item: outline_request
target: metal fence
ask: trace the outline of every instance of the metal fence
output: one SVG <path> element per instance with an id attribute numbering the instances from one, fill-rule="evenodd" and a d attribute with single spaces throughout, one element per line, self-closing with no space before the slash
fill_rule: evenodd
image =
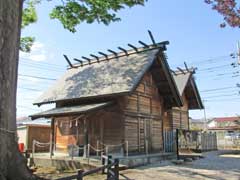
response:
<path id="1" fill-rule="evenodd" d="M 177 129 L 177 150 L 178 154 L 180 153 L 185 154 L 198 153 L 204 151 L 208 151 L 217 150 L 217 138 L 216 133 L 206 132 L 199 131 L 183 130 Z"/>
<path id="2" fill-rule="evenodd" d="M 163 134 L 164 146 L 164 152 L 175 152 L 176 150 L 176 131 L 173 131 L 165 130 Z"/>

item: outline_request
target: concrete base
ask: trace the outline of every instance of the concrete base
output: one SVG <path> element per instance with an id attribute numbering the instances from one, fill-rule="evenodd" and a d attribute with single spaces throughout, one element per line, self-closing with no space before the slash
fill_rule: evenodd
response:
<path id="1" fill-rule="evenodd" d="M 101 166 L 101 162 L 100 157 L 92 157 L 88 158 L 78 157 L 74 157 L 73 160 L 68 156 L 66 155 L 56 155 L 51 158 L 50 159 L 49 154 L 40 153 L 34 155 L 34 159 L 33 161 L 36 166 L 49 167 L 55 167 L 59 170 L 74 169 L 83 169 L 88 170 L 97 167 Z M 119 158 L 120 164 L 120 168 L 123 169 L 131 168 L 148 164 L 160 162 L 164 160 L 176 158 L 176 155 L 173 153 L 157 153 L 159 154 L 139 155 L 131 156 L 127 157 L 113 156 L 113 158 Z"/>
<path id="2" fill-rule="evenodd" d="M 141 155 L 125 157 L 119 157 L 120 163 L 120 164 L 124 165 L 128 168 L 132 168 L 134 167 L 141 166 L 149 164 L 161 162 L 161 161 L 171 159 L 176 158 L 176 155 L 173 153 L 159 153 L 157 154 Z"/>

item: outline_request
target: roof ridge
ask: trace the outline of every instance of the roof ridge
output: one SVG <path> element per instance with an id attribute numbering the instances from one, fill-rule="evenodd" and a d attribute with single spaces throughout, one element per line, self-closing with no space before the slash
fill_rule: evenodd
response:
<path id="1" fill-rule="evenodd" d="M 102 62 L 105 61 L 109 61 L 109 60 L 118 58 L 135 54 L 141 53 L 143 52 L 161 48 L 164 50 L 166 50 L 166 45 L 170 44 L 169 43 L 168 41 L 164 41 L 157 43 L 148 45 L 140 41 L 138 42 L 144 46 L 138 48 L 130 44 L 127 45 L 130 47 L 132 47 L 132 49 L 127 50 L 121 47 L 119 47 L 117 48 L 121 50 L 120 52 L 116 52 L 112 50 L 109 49 L 108 51 L 112 53 L 110 54 L 106 54 L 102 52 L 97 52 L 103 56 L 98 56 L 91 54 L 89 55 L 94 58 L 89 58 L 82 56 L 82 59 L 86 59 L 84 61 L 76 58 L 74 58 L 74 60 L 79 62 L 80 63 L 71 64 L 73 65 L 67 68 L 69 69 L 82 67 L 84 66 Z M 64 55 L 65 59 L 66 58 L 65 56 L 67 55 Z M 69 60 L 70 59 L 66 60 L 69 61 Z"/>

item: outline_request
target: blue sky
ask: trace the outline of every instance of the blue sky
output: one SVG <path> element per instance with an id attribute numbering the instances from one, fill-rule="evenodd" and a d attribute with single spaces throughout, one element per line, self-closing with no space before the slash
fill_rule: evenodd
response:
<path id="1" fill-rule="evenodd" d="M 38 14 L 38 22 L 24 29 L 21 34 L 35 36 L 36 42 L 31 53 L 27 54 L 21 53 L 20 58 L 19 76 L 18 105 L 17 110 L 18 116 L 28 115 L 52 107 L 52 105 L 44 106 L 40 108 L 36 107 L 31 104 L 36 98 L 54 82 L 50 80 L 43 80 L 25 76 L 26 75 L 45 77 L 54 79 L 59 77 L 64 73 L 67 64 L 62 55 L 67 54 L 71 58 L 76 57 L 87 56 L 91 53 L 96 53 L 100 51 L 106 52 L 107 49 L 117 50 L 117 46 L 127 47 L 127 43 L 131 43 L 137 45 L 138 39 L 147 43 L 151 42 L 147 32 L 149 28 L 154 35 L 156 41 L 170 41 L 167 51 L 169 65 L 174 69 L 178 66 L 184 67 L 183 62 L 185 61 L 191 66 L 197 67 L 200 70 L 196 72 L 196 80 L 200 91 L 218 88 L 230 87 L 228 89 L 206 92 L 202 92 L 200 95 L 206 99 L 205 106 L 208 117 L 219 116 L 231 116 L 239 114 L 240 100 L 238 94 L 238 88 L 234 88 L 240 81 L 239 77 L 233 77 L 240 67 L 231 68 L 230 63 L 237 61 L 229 56 L 232 52 L 237 53 L 236 44 L 239 39 L 240 29 L 227 27 L 222 29 L 219 26 L 223 18 L 202 0 L 194 1 L 190 0 L 182 1 L 173 1 L 149 0 L 145 6 L 137 6 L 130 9 L 126 8 L 118 13 L 122 20 L 119 22 L 113 23 L 108 26 L 96 23 L 90 25 L 84 23 L 78 26 L 76 33 L 71 33 L 63 28 L 61 24 L 56 20 L 50 20 L 48 14 L 53 6 L 53 2 L 45 2 L 39 5 L 37 10 Z M 199 118 L 203 117 L 203 111 L 193 111 L 189 114 L 194 118 Z M 216 68 L 218 65 L 223 67 Z"/>

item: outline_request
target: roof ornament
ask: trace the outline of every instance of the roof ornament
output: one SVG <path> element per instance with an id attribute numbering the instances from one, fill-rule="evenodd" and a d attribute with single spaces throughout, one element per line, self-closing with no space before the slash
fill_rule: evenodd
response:
<path id="1" fill-rule="evenodd" d="M 128 56 L 129 55 L 126 49 L 122 48 L 123 47 L 118 47 L 118 49 L 122 51 Z"/>
<path id="2" fill-rule="evenodd" d="M 67 62 L 71 68 L 75 68 L 75 66 L 73 66 L 73 65 L 67 56 L 68 55 L 63 54 L 64 57 Z"/>
<path id="3" fill-rule="evenodd" d="M 137 52 L 138 52 L 138 48 L 135 46 L 129 43 L 128 46 L 132 48 Z"/>
<path id="4" fill-rule="evenodd" d="M 148 33 L 154 46 L 156 46 L 156 43 L 151 31 L 149 30 L 148 29 Z"/>
<path id="5" fill-rule="evenodd" d="M 101 55 L 103 55 L 108 61 L 108 55 L 104 53 L 99 51 L 98 53 Z"/>
<path id="6" fill-rule="evenodd" d="M 80 63 L 81 65 L 82 67 L 83 65 L 83 61 L 79 59 L 76 58 L 72 59 Z"/>
<path id="7" fill-rule="evenodd" d="M 111 53 L 112 53 L 117 57 L 118 56 L 117 52 L 114 51 L 110 49 L 107 50 Z"/>
<path id="8" fill-rule="evenodd" d="M 178 70 L 184 74 L 185 74 L 185 71 L 179 67 L 177 67 Z"/>
<path id="9" fill-rule="evenodd" d="M 88 61 L 89 65 L 91 64 L 91 59 L 84 56 L 82 56 L 82 58 Z"/>
<path id="10" fill-rule="evenodd" d="M 186 62 L 184 62 L 185 69 L 186 69 L 188 73 L 189 71 L 189 69 Z"/>
<path id="11" fill-rule="evenodd" d="M 140 44 L 144 46 L 144 48 L 150 48 L 148 47 L 150 46 L 145 43 L 141 41 L 138 41 Z"/>
<path id="12" fill-rule="evenodd" d="M 97 59 L 98 64 L 99 62 L 99 57 L 93 54 L 91 54 L 89 55 Z"/>

